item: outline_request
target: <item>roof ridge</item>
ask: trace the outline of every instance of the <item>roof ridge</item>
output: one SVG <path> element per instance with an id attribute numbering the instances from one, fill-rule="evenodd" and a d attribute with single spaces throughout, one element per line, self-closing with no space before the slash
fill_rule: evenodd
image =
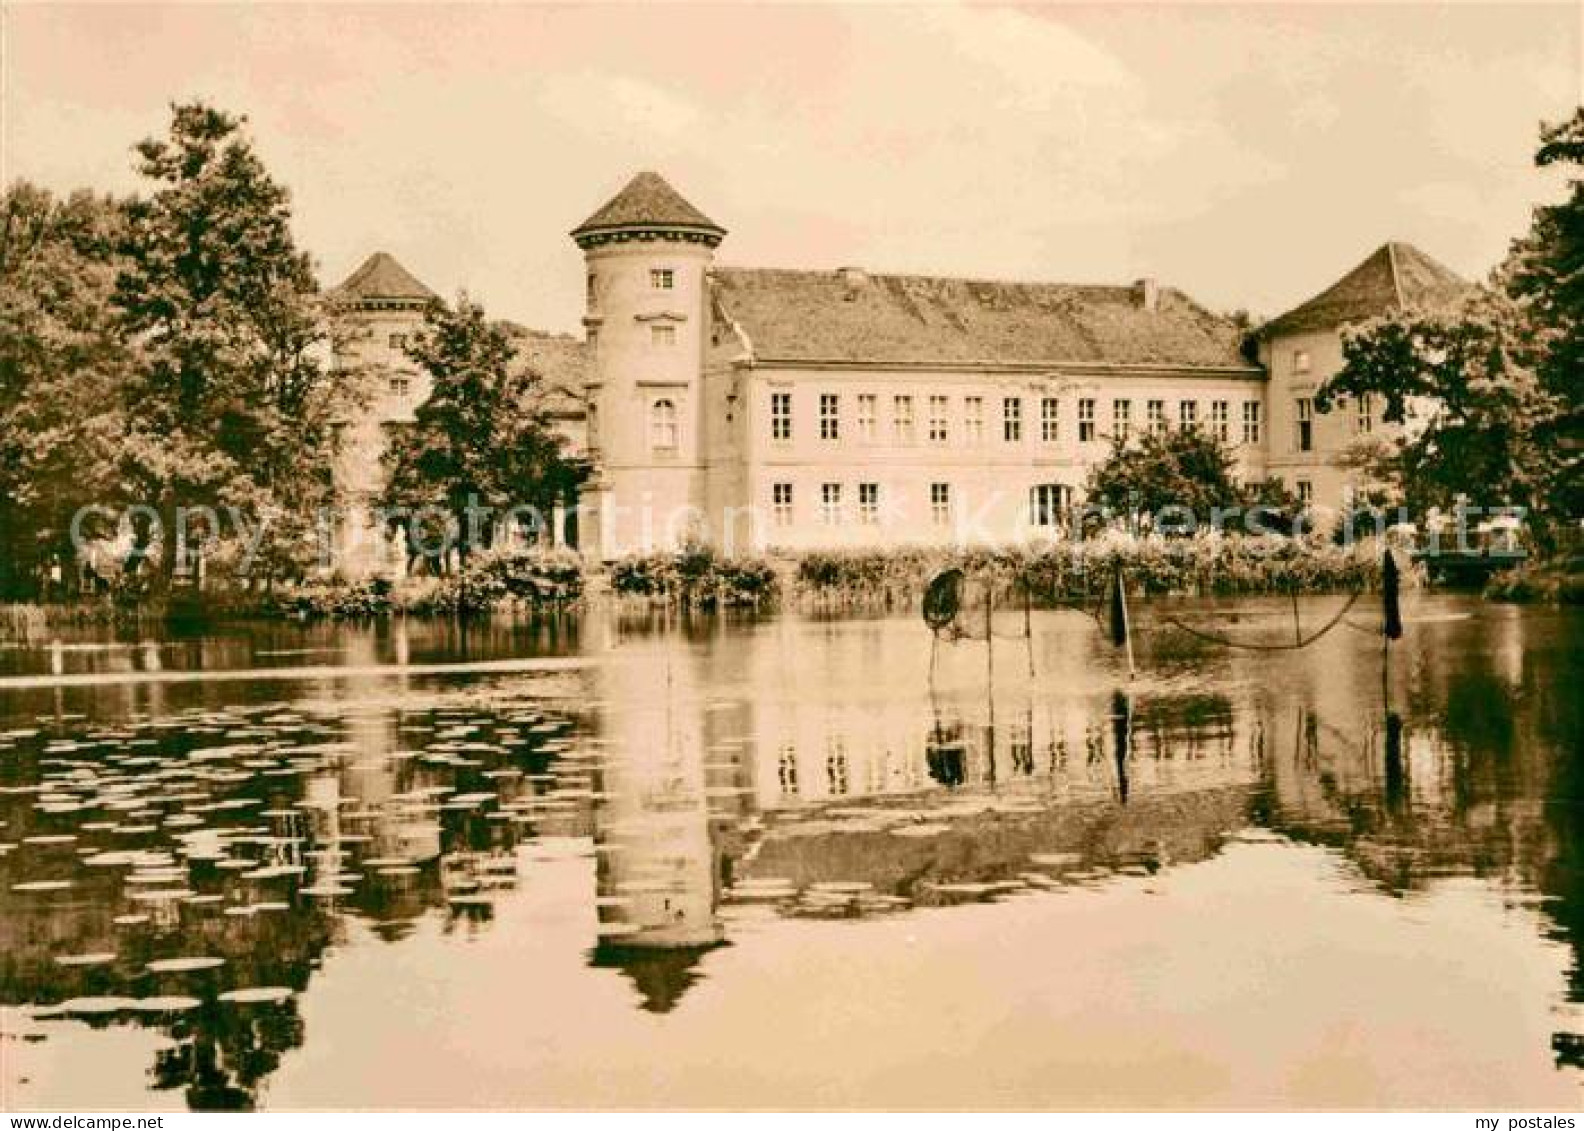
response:
<path id="1" fill-rule="evenodd" d="M 1138 281 L 1119 283 L 1071 282 L 980 276 L 935 274 L 920 272 L 876 271 L 858 267 L 869 279 L 915 279 L 992 286 L 1048 287 L 1076 290 L 1111 290 L 1130 293 Z M 719 263 L 712 270 L 721 273 L 740 272 L 773 273 L 786 275 L 838 277 L 841 271 L 855 269 L 850 265 L 845 268 L 754 267 Z M 1178 288 L 1162 284 L 1161 289 L 1183 294 Z"/>
<path id="2" fill-rule="evenodd" d="M 1390 274 L 1399 308 L 1406 306 L 1403 293 L 1401 276 L 1396 253 L 1397 241 L 1388 240 L 1386 244 Z"/>

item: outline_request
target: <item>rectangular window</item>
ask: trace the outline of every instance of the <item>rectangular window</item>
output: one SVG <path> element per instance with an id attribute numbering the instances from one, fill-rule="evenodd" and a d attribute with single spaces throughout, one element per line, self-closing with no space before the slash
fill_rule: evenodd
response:
<path id="1" fill-rule="evenodd" d="M 1358 398 L 1356 425 L 1357 431 L 1362 434 L 1372 433 L 1374 423 L 1373 398 L 1371 394 L 1365 394 Z"/>
<path id="2" fill-rule="evenodd" d="M 982 444 L 984 437 L 984 401 L 982 396 L 967 396 L 964 401 L 964 427 L 967 441 L 971 444 Z"/>
<path id="3" fill-rule="evenodd" d="M 1242 413 L 1242 436 L 1244 444 L 1257 444 L 1261 442 L 1261 405 L 1259 401 L 1248 400 L 1243 402 Z"/>
<path id="4" fill-rule="evenodd" d="M 877 395 L 870 393 L 864 393 L 857 396 L 857 425 L 860 441 L 873 442 L 876 437 Z"/>
<path id="5" fill-rule="evenodd" d="M 1125 443 L 1128 438 L 1131 427 L 1131 401 L 1127 399 L 1115 399 L 1112 404 L 1112 433 L 1114 441 L 1118 444 Z"/>
<path id="6" fill-rule="evenodd" d="M 406 343 L 406 335 L 402 333 L 391 333 L 388 338 L 388 344 L 391 349 L 400 350 L 405 349 Z"/>
<path id="7" fill-rule="evenodd" d="M 588 272 L 586 278 L 586 301 L 589 308 L 592 309 L 597 305 L 597 276 L 595 272 Z"/>
<path id="8" fill-rule="evenodd" d="M 1067 506 L 1068 488 L 1060 484 L 1039 484 L 1030 489 L 1030 521 L 1033 526 L 1043 528 L 1055 527 L 1059 522 Z"/>
<path id="9" fill-rule="evenodd" d="M 1003 438 L 1005 442 L 1015 443 L 1021 441 L 1022 403 L 1021 398 L 1009 397 L 1003 399 Z"/>
<path id="10" fill-rule="evenodd" d="M 1296 399 L 1296 432 L 1295 439 L 1296 449 L 1301 452 L 1307 452 L 1313 450 L 1313 417 L 1314 407 L 1312 398 L 1305 397 Z"/>
<path id="11" fill-rule="evenodd" d="M 670 347 L 675 345 L 676 339 L 676 329 L 674 325 L 668 324 L 655 324 L 650 326 L 651 334 L 651 345 L 658 347 Z"/>
<path id="12" fill-rule="evenodd" d="M 1216 439 L 1224 443 L 1229 442 L 1230 438 L 1229 403 L 1224 400 L 1216 400 L 1211 403 L 1211 426 L 1212 432 Z"/>
<path id="13" fill-rule="evenodd" d="M 1148 429 L 1151 433 L 1158 434 L 1163 433 L 1167 428 L 1164 409 L 1164 400 L 1147 400 L 1146 409 L 1146 421 Z"/>
<path id="14" fill-rule="evenodd" d="M 410 378 L 403 376 L 398 376 L 390 379 L 389 383 L 390 391 L 394 396 L 401 397 L 406 397 L 410 392 Z"/>
<path id="15" fill-rule="evenodd" d="M 911 395 L 898 395 L 893 398 L 893 439 L 897 444 L 908 445 L 916 441 L 916 432 L 913 399 Z"/>
<path id="16" fill-rule="evenodd" d="M 1306 351 L 1300 350 L 1293 353 L 1293 372 L 1297 374 L 1306 374 L 1310 372 L 1311 368 L 1310 354 Z"/>
<path id="17" fill-rule="evenodd" d="M 824 483 L 821 488 L 821 513 L 823 524 L 831 526 L 839 525 L 841 521 L 841 485 L 837 483 Z"/>
<path id="18" fill-rule="evenodd" d="M 669 268 L 656 268 L 650 270 L 651 289 L 669 291 L 674 289 L 674 271 Z"/>
<path id="19" fill-rule="evenodd" d="M 1296 481 L 1296 492 L 1298 500 L 1303 506 L 1307 507 L 1311 505 L 1313 500 L 1313 483 L 1305 478 Z"/>
<path id="20" fill-rule="evenodd" d="M 1044 397 L 1041 401 L 1041 440 L 1045 443 L 1055 443 L 1059 441 L 1059 399 L 1054 397 Z"/>
<path id="21" fill-rule="evenodd" d="M 948 397 L 940 395 L 932 395 L 929 399 L 929 442 L 940 444 L 948 441 L 948 422 L 949 404 Z"/>
<path id="22" fill-rule="evenodd" d="M 839 395 L 831 393 L 822 393 L 819 402 L 819 424 L 821 441 L 838 441 L 840 436 Z"/>
<path id="23" fill-rule="evenodd" d="M 1180 401 L 1179 406 L 1179 422 L 1181 429 L 1190 430 L 1196 427 L 1198 418 L 1197 401 Z"/>
<path id="24" fill-rule="evenodd" d="M 1080 443 L 1094 442 L 1096 429 L 1095 413 L 1096 409 L 1096 401 L 1091 398 L 1080 398 L 1078 404 L 1078 439 Z"/>
<path id="25" fill-rule="evenodd" d="M 932 483 L 930 487 L 930 494 L 932 521 L 937 525 L 949 525 L 952 519 L 952 502 L 950 485 L 946 483 Z"/>
<path id="26" fill-rule="evenodd" d="M 771 392 L 771 438 L 775 441 L 789 441 L 792 436 L 792 394 L 788 392 Z"/>
<path id="27" fill-rule="evenodd" d="M 784 482 L 773 484 L 772 492 L 773 514 L 775 525 L 779 527 L 787 527 L 792 525 L 793 519 L 793 484 Z"/>
<path id="28" fill-rule="evenodd" d="M 879 484 L 872 483 L 860 483 L 858 488 L 859 518 L 860 523 L 867 525 L 873 525 L 878 523 L 879 513 Z"/>

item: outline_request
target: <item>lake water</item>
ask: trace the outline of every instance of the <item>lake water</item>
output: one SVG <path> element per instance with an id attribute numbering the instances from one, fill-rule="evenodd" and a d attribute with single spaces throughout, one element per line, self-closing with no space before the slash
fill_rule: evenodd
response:
<path id="1" fill-rule="evenodd" d="M 61 646 L 0 652 L 0 1108 L 1001 1107 L 1579 1107 L 1584 1056 L 1584 769 L 1580 616 L 1422 595 L 1385 673 L 1369 604 L 1305 651 L 1226 650 L 1170 630 L 1160 605 L 1140 608 L 1136 679 L 1089 618 L 1065 612 L 1003 618 L 993 657 L 975 640 L 938 648 L 918 619 L 649 619 L 606 611 L 551 625 L 264 628 L 153 642 L 81 634 Z M 1243 643 L 1276 643 L 1293 632 L 1279 601 L 1176 610 Z M 1338 605 L 1305 600 L 1303 622 L 1318 626 Z"/>

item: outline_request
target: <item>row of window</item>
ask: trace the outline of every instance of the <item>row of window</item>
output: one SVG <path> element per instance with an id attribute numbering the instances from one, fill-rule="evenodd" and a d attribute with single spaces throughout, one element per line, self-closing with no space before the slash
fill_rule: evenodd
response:
<path id="1" fill-rule="evenodd" d="M 1313 397 L 1298 397 L 1295 402 L 1294 420 L 1295 424 L 1294 445 L 1298 452 L 1312 452 L 1314 445 L 1314 424 L 1316 409 Z M 1375 417 L 1373 396 L 1365 395 L 1356 399 L 1354 403 L 1355 411 L 1354 425 L 1356 433 L 1367 434 L 1373 433 Z"/>
<path id="2" fill-rule="evenodd" d="M 656 291 L 672 291 L 675 287 L 675 271 L 671 268 L 652 268 L 649 272 L 650 289 Z M 588 305 L 592 307 L 596 304 L 598 287 L 597 274 L 591 271 L 586 276 L 586 297 Z"/>
<path id="3" fill-rule="evenodd" d="M 1036 527 L 1055 527 L 1070 506 L 1071 488 L 1062 484 L 1037 484 L 1029 491 L 1029 522 Z M 826 482 L 819 486 L 819 519 L 824 526 L 840 526 L 848 521 L 848 497 L 841 482 Z M 856 493 L 856 518 L 859 525 L 879 525 L 881 513 L 881 485 L 874 482 L 859 482 Z M 930 518 L 936 526 L 950 526 L 954 517 L 954 493 L 952 484 L 944 481 L 929 484 Z M 777 527 L 791 527 L 796 518 L 794 484 L 786 482 L 772 483 L 771 499 L 773 521 Z"/>
<path id="4" fill-rule="evenodd" d="M 954 424 L 960 426 L 964 440 L 971 445 L 985 442 L 986 398 L 976 395 L 963 396 L 961 418 L 954 421 L 950 396 L 930 394 L 927 398 L 927 440 L 933 445 L 950 443 Z M 919 436 L 913 394 L 898 394 L 890 397 L 890 438 L 896 444 L 914 444 Z M 841 441 L 844 429 L 843 395 L 823 392 L 818 397 L 818 437 L 825 442 Z M 770 437 L 775 442 L 792 440 L 794 425 L 792 393 L 772 391 L 770 399 Z M 878 438 L 880 397 L 872 393 L 856 394 L 855 428 L 860 441 L 873 442 Z M 1022 397 L 1003 397 L 1000 406 L 1000 432 L 1003 442 L 1020 443 L 1024 435 L 1024 406 Z M 1061 440 L 1061 402 L 1058 397 L 1039 398 L 1038 435 L 1042 443 L 1055 443 Z M 1101 439 L 1096 398 L 1080 398 L 1077 402 L 1077 441 L 1086 444 Z M 1131 399 L 1111 399 L 1109 438 L 1122 442 L 1130 437 L 1134 423 Z M 1248 399 L 1241 404 L 1241 443 L 1258 444 L 1261 437 L 1261 402 Z M 1226 400 L 1210 401 L 1209 429 L 1222 442 L 1232 441 L 1231 404 Z M 1144 425 L 1148 431 L 1160 433 L 1168 429 L 1165 400 L 1146 400 Z M 1199 401 L 1185 400 L 1177 403 L 1177 424 L 1183 428 L 1199 428 Z"/>

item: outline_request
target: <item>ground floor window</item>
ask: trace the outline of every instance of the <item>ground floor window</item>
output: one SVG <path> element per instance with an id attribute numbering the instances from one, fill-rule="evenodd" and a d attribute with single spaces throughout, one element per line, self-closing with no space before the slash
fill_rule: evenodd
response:
<path id="1" fill-rule="evenodd" d="M 859 521 L 866 525 L 873 525 L 879 522 L 879 485 L 875 483 L 860 483 L 858 491 Z"/>
<path id="2" fill-rule="evenodd" d="M 793 486 L 789 483 L 775 483 L 772 488 L 772 505 L 774 521 L 777 526 L 785 527 L 793 524 Z"/>
<path id="3" fill-rule="evenodd" d="M 1049 483 L 1034 486 L 1030 491 L 1030 521 L 1033 526 L 1043 528 L 1051 528 L 1057 526 L 1068 507 L 1070 499 L 1070 488 L 1062 484 Z"/>
<path id="4" fill-rule="evenodd" d="M 1306 479 L 1298 479 L 1295 484 L 1297 497 L 1300 503 L 1306 507 L 1310 506 L 1313 502 L 1313 483 Z"/>
<path id="5" fill-rule="evenodd" d="M 821 507 L 822 521 L 827 525 L 838 525 L 841 520 L 841 485 L 837 483 L 824 483 L 821 488 Z"/>
<path id="6" fill-rule="evenodd" d="M 931 512 L 933 522 L 937 525 L 946 525 L 950 523 L 952 518 L 952 501 L 950 484 L 944 483 L 932 483 L 930 487 Z"/>

